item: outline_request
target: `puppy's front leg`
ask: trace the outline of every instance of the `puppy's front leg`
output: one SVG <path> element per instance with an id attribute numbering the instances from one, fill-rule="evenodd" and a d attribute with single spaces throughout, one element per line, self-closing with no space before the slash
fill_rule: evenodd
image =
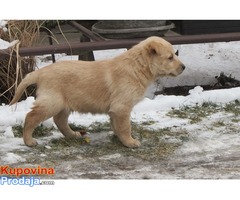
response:
<path id="1" fill-rule="evenodd" d="M 130 117 L 130 113 L 125 113 L 121 111 L 121 113 L 119 112 L 111 112 L 109 113 L 113 130 L 123 144 L 124 145 L 131 148 L 139 147 L 140 146 L 140 142 L 136 139 L 132 138 L 131 133 Z"/>

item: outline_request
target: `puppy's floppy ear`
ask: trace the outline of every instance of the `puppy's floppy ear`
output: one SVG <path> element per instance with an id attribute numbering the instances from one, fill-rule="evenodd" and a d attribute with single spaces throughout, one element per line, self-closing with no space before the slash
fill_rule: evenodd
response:
<path id="1" fill-rule="evenodd" d="M 148 47 L 148 51 L 150 55 L 157 55 L 155 54 L 161 55 L 162 50 L 163 46 L 161 43 L 155 41 L 151 41 L 153 42 L 149 43 Z"/>

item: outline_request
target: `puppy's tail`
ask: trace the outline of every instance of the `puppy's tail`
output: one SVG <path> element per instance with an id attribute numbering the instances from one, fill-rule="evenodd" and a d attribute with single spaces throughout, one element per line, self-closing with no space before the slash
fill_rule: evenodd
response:
<path id="1" fill-rule="evenodd" d="M 19 85 L 12 100 L 9 105 L 12 105 L 16 103 L 20 98 L 27 87 L 33 84 L 37 83 L 38 75 L 36 74 L 39 74 L 35 71 L 36 72 L 29 73 L 22 81 Z"/>

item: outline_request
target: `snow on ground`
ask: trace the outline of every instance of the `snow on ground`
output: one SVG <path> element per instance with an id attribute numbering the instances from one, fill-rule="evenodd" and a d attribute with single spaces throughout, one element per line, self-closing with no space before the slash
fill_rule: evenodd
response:
<path id="1" fill-rule="evenodd" d="M 235 100 L 240 100 L 240 88 L 225 89 L 210 91 L 205 91 L 198 86 L 189 92 L 189 96 L 169 96 L 161 95 L 157 96 L 153 99 L 146 98 L 134 107 L 131 116 L 131 120 L 138 124 L 151 121 L 148 127 L 151 129 L 159 129 L 170 128 L 177 131 L 186 130 L 190 137 L 178 147 L 164 162 L 155 164 L 145 163 L 144 167 L 131 170 L 124 172 L 115 170 L 114 178 L 181 178 L 240 178 L 240 150 L 239 146 L 240 142 L 240 130 L 239 132 L 240 121 L 239 116 L 227 113 L 222 110 L 214 114 L 210 114 L 199 123 L 193 123 L 187 118 L 182 118 L 171 116 L 168 113 L 174 109 L 179 109 L 189 106 L 201 105 L 205 102 L 217 103 L 219 106 Z M 180 58 L 187 67 L 183 74 L 175 78 L 165 78 L 160 81 L 163 86 L 167 86 L 201 84 L 208 84 L 214 82 L 214 76 L 219 75 L 221 71 L 227 74 L 231 74 L 238 79 L 240 79 L 239 61 L 239 42 L 232 42 L 228 43 L 201 44 L 189 45 L 179 45 L 174 47 L 180 50 Z M 22 138 L 14 137 L 12 127 L 16 125 L 22 125 L 26 114 L 31 108 L 34 98 L 30 97 L 14 106 L 0 105 L 0 159 L 1 165 L 15 164 L 19 163 L 22 165 L 33 153 L 31 149 L 23 145 Z M 96 122 L 106 122 L 110 119 L 105 115 L 80 114 L 75 112 L 69 117 L 69 122 L 79 125 L 88 126 Z M 120 50 L 98 51 L 94 52 L 96 59 L 108 58 L 116 55 L 126 50 L 122 49 Z M 105 155 L 99 159 L 104 161 L 110 159 L 114 162 L 122 156 L 114 151 L 112 155 Z M 82 177 L 80 172 L 64 175 L 65 171 L 56 178 L 77 177 Z M 43 67 L 49 64 L 43 57 L 39 57 L 37 67 Z M 50 148 L 47 143 L 48 138 L 38 138 L 39 145 L 46 145 L 45 148 Z M 165 136 L 164 140 L 168 142 L 179 142 L 177 137 L 173 137 Z M 75 57 L 67 57 L 63 55 L 58 55 L 57 60 L 74 59 L 78 59 Z M 59 138 L 63 136 L 56 130 L 50 138 Z M 51 118 L 42 124 L 49 127 L 54 124 Z M 103 174 L 108 172 L 93 171 L 93 173 L 98 173 L 104 178 Z M 74 170 L 69 163 L 66 170 Z M 74 161 L 83 163 L 81 155 L 79 155 L 79 161 Z M 135 161 L 128 158 L 129 165 Z M 25 156 L 16 152 L 26 152 Z M 219 126 L 213 126 L 214 123 L 219 124 Z M 46 156 L 43 152 L 40 157 Z M 150 89 L 150 93 L 156 89 Z M 89 164 L 88 170 L 92 170 Z M 60 166 L 59 171 L 64 170 Z M 73 167 L 77 163 L 72 163 Z"/>

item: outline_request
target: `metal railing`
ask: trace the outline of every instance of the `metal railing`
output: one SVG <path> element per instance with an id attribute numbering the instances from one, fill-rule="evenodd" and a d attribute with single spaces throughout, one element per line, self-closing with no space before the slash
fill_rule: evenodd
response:
<path id="1" fill-rule="evenodd" d="M 19 56 L 32 56 L 48 54 L 65 53 L 70 53 L 74 51 L 86 51 L 101 50 L 112 49 L 125 48 L 129 48 L 143 40 L 145 38 L 131 39 L 107 40 L 105 40 L 91 31 L 74 21 L 71 21 L 70 24 L 81 32 L 88 38 L 89 38 L 89 42 L 77 42 L 65 44 L 55 44 L 47 46 L 41 46 L 21 48 L 19 50 Z M 240 41 L 240 32 L 233 32 L 231 33 L 216 33 L 212 34 L 190 35 L 186 35 L 174 36 L 162 37 L 174 45 L 177 44 L 185 44 L 202 43 L 221 42 Z M 12 55 L 11 49 L 0 50 L 0 58 Z"/>

